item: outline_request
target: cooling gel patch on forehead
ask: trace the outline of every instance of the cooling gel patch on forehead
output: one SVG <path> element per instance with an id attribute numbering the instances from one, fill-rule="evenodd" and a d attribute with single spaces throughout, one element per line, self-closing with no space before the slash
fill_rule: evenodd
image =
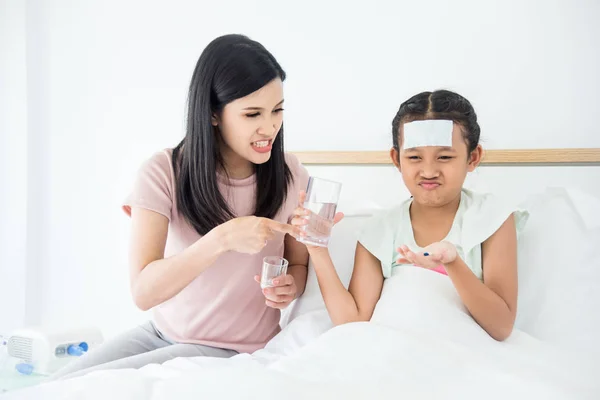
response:
<path id="1" fill-rule="evenodd" d="M 403 148 L 405 149 L 429 146 L 435 146 L 452 147 L 452 139 L 453 121 L 449 120 L 420 120 L 407 123 L 404 124 L 403 129 L 404 136 L 403 139 Z"/>

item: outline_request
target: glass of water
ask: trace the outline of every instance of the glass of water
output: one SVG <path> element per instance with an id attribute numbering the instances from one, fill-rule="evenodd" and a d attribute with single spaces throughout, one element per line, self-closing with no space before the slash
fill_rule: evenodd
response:
<path id="1" fill-rule="evenodd" d="M 306 237 L 299 237 L 299 241 L 308 245 L 324 247 L 328 247 L 333 222 L 342 185 L 341 183 L 314 177 L 309 178 L 305 202 L 302 206 L 310 213 L 305 217 L 308 223 L 302 226 L 302 230 L 306 233 Z"/>
<path id="2" fill-rule="evenodd" d="M 261 288 L 271 287 L 274 286 L 272 281 L 277 277 L 287 274 L 288 262 L 285 258 L 276 256 L 268 256 L 263 259 L 263 263 L 261 279 Z"/>

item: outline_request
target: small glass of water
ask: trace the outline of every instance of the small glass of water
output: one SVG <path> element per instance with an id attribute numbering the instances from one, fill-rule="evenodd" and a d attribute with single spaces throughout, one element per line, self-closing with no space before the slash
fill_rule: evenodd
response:
<path id="1" fill-rule="evenodd" d="M 272 281 L 277 277 L 287 274 L 288 262 L 285 258 L 276 256 L 268 256 L 263 259 L 263 263 L 261 279 L 261 288 L 271 287 L 274 286 Z"/>
<path id="2" fill-rule="evenodd" d="M 310 213 L 305 217 L 308 223 L 302 226 L 302 230 L 306 232 L 306 236 L 298 239 L 299 241 L 308 245 L 327 247 L 329 242 L 333 222 L 342 185 L 341 183 L 314 177 L 309 178 L 305 202 L 302 206 Z"/>

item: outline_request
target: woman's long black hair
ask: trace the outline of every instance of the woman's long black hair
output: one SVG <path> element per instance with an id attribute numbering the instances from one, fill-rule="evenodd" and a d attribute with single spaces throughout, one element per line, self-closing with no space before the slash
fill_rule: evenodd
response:
<path id="1" fill-rule="evenodd" d="M 200 235 L 204 235 L 214 228 L 235 216 L 228 206 L 219 189 L 217 172 L 220 168 L 225 172 L 219 145 L 219 131 L 211 124 L 211 117 L 221 112 L 227 104 L 239 98 L 249 95 L 277 78 L 285 81 L 285 73 L 274 57 L 261 44 L 242 35 L 226 35 L 213 40 L 202 53 L 196 65 L 189 88 L 186 135 L 174 150 L 172 159 L 176 185 L 176 200 L 179 211 Z M 266 163 L 255 166 L 257 183 L 255 210 L 254 215 L 270 218 L 275 216 L 285 200 L 288 187 L 292 180 L 292 174 L 284 159 L 284 139 L 282 126 L 273 143 L 270 159 Z"/>

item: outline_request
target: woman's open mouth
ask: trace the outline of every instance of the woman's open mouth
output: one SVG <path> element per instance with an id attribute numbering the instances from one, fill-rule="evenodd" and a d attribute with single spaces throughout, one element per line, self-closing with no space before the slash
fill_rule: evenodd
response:
<path id="1" fill-rule="evenodd" d="M 264 140 L 252 142 L 251 145 L 254 150 L 260 153 L 263 153 L 270 152 L 272 148 L 272 139 L 268 139 L 270 140 Z"/>

